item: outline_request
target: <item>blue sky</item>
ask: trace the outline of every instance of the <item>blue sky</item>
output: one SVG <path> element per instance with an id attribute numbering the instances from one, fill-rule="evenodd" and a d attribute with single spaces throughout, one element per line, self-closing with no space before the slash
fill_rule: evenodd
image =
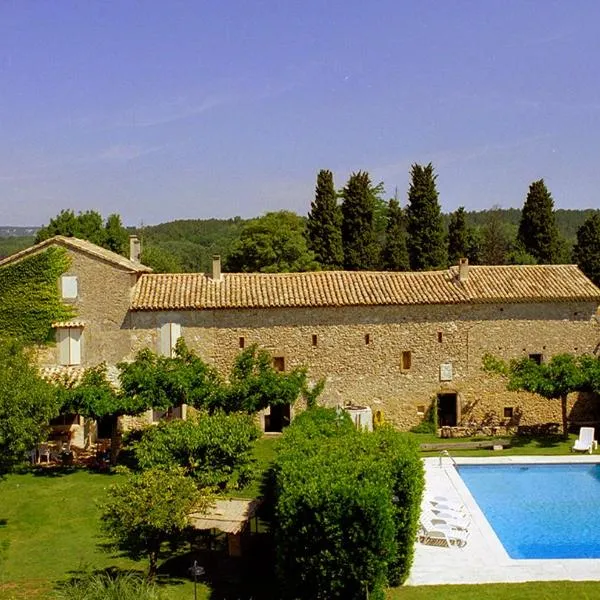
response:
<path id="1" fill-rule="evenodd" d="M 307 214 L 319 168 L 334 170 L 336 185 L 341 188 L 351 171 L 363 169 L 405 203 L 410 163 L 435 163 L 442 209 L 520 206 L 532 181 L 544 177 L 558 208 L 599 207 L 600 171 L 600 4 L 595 0 L 437 0 L 320 0 L 129 1 L 0 0 L 0 225 L 40 225 L 64 208 L 120 213 L 128 225 L 151 224 L 180 218 L 247 217 L 284 208 Z"/>

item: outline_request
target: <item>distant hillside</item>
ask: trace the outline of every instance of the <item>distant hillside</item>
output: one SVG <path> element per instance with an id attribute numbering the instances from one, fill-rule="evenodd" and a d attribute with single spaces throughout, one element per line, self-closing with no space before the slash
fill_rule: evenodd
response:
<path id="1" fill-rule="evenodd" d="M 142 241 L 142 248 L 151 246 L 160 248 L 169 252 L 177 257 L 185 271 L 194 272 L 205 272 L 209 270 L 211 263 L 212 255 L 217 254 L 227 256 L 232 243 L 237 239 L 246 220 L 236 217 L 232 219 L 180 220 L 142 228 L 137 231 Z"/>
<path id="2" fill-rule="evenodd" d="M 35 236 L 40 227 L 20 227 L 4 226 L 0 226 L 0 238 L 11 237 L 31 237 Z"/>

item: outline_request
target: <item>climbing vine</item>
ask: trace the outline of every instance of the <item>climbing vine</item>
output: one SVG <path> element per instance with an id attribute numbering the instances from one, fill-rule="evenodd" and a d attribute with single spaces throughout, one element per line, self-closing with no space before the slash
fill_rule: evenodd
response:
<path id="1" fill-rule="evenodd" d="M 58 281 L 61 275 L 66 272 L 70 265 L 70 258 L 65 248 L 51 247 L 46 250 L 0 268 L 0 336 L 20 338 L 24 343 L 47 343 L 53 339 L 51 326 L 53 322 L 67 320 L 75 315 L 74 308 L 66 305 L 62 302 Z"/>

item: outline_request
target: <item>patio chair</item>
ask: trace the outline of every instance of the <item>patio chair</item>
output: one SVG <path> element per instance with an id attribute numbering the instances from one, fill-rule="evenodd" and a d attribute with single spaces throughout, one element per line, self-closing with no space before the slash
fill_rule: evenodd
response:
<path id="1" fill-rule="evenodd" d="M 595 431 L 593 427 L 581 427 L 580 429 L 579 436 L 572 448 L 572 451 L 576 451 L 587 452 L 591 455 L 593 450 L 597 448 L 597 443 L 594 439 L 594 435 Z"/>
<path id="2" fill-rule="evenodd" d="M 428 500 L 434 509 L 441 510 L 448 512 L 453 512 L 464 516 L 468 516 L 468 512 L 466 508 L 463 504 L 456 502 L 452 502 L 443 496 L 437 496 Z"/>
<path id="3" fill-rule="evenodd" d="M 452 513 L 430 510 L 426 508 L 422 511 L 423 519 L 435 526 L 436 525 L 447 525 L 456 530 L 467 531 L 471 523 L 471 520 L 457 513 Z"/>
<path id="4" fill-rule="evenodd" d="M 435 544 L 444 543 L 449 547 L 453 547 L 461 548 L 465 546 L 469 536 L 468 532 L 453 529 L 449 526 L 444 524 L 439 524 L 435 525 L 422 519 L 419 525 L 419 531 L 418 538 L 420 542 L 427 544 Z"/>

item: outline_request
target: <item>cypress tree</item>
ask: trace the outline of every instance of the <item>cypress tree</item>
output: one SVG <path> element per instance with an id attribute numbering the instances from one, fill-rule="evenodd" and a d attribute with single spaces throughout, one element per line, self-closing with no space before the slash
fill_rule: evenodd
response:
<path id="1" fill-rule="evenodd" d="M 385 241 L 382 253 L 382 261 L 384 270 L 395 271 L 406 271 L 410 269 L 407 245 L 406 240 L 406 228 L 404 212 L 396 199 L 391 199 L 388 204 L 388 220 L 386 230 Z"/>
<path id="2" fill-rule="evenodd" d="M 343 261 L 343 252 L 341 228 L 342 222 L 342 214 L 337 199 L 337 194 L 334 187 L 333 174 L 328 170 L 320 170 L 318 174 L 315 192 L 315 198 L 311 206 L 307 221 L 307 238 L 309 249 L 313 251 L 318 262 L 325 268 L 333 269 L 342 267 Z"/>
<path id="3" fill-rule="evenodd" d="M 581 270 L 598 286 L 600 286 L 600 213 L 597 212 L 591 215 L 581 226 L 577 232 L 577 241 L 573 250 L 573 259 L 578 265 Z"/>
<path id="4" fill-rule="evenodd" d="M 558 261 L 561 248 L 561 242 L 555 218 L 553 199 L 545 184 L 543 179 L 531 183 L 523 208 L 517 238 L 524 250 L 536 259 L 539 264 L 551 264 Z"/>
<path id="5" fill-rule="evenodd" d="M 441 213 L 435 181 L 434 166 L 430 163 L 424 167 L 413 163 L 411 170 L 411 182 L 408 195 L 407 222 L 408 246 L 411 270 L 425 270 L 446 268 L 447 262 L 447 250 Z"/>
<path id="6" fill-rule="evenodd" d="M 344 268 L 348 270 L 371 270 L 376 268 L 379 253 L 377 244 L 374 219 L 375 211 L 375 197 L 368 172 L 359 171 L 351 175 L 342 193 L 343 201 L 341 209 L 343 217 L 342 226 L 342 238 L 344 253 Z"/>
<path id="7" fill-rule="evenodd" d="M 470 241 L 469 227 L 467 226 L 465 209 L 461 206 L 455 212 L 450 215 L 448 233 L 448 259 L 450 264 L 456 264 L 460 258 L 469 257 Z"/>

